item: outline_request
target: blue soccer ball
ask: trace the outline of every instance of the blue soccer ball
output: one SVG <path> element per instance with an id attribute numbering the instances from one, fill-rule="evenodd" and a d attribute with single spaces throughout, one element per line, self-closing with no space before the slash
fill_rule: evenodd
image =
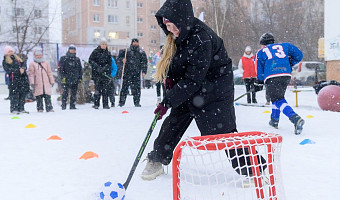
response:
<path id="1" fill-rule="evenodd" d="M 105 200 L 124 200 L 125 198 L 125 190 L 124 186 L 120 183 L 115 181 L 109 181 L 104 184 L 104 185 L 101 192 L 100 193 L 100 199 Z"/>

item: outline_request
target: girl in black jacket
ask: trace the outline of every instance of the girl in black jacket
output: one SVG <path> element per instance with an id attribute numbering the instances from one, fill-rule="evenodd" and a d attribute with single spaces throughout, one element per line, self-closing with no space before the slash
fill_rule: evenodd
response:
<path id="1" fill-rule="evenodd" d="M 168 165 L 172 159 L 173 151 L 194 118 L 202 135 L 222 134 L 236 132 L 235 114 L 233 101 L 234 97 L 234 90 L 232 66 L 232 62 L 228 55 L 221 38 L 211 29 L 201 21 L 194 17 L 192 6 L 190 0 L 167 0 L 156 14 L 157 21 L 168 37 L 164 46 L 164 53 L 161 60 L 158 64 L 155 78 L 160 81 L 165 80 L 166 87 L 167 91 L 164 99 L 158 106 L 154 113 L 160 113 L 160 120 L 170 107 L 171 109 L 169 116 L 164 120 L 159 134 L 154 143 L 154 148 L 148 155 L 148 162 L 146 167 L 142 174 L 142 179 L 153 179 L 164 172 L 161 164 Z"/>
<path id="2" fill-rule="evenodd" d="M 26 96 L 29 91 L 29 85 L 28 76 L 26 72 L 26 68 L 27 68 L 26 64 L 18 55 L 14 54 L 14 51 L 12 47 L 6 45 L 5 50 L 5 54 L 4 59 L 2 64 L 4 69 L 9 76 L 10 103 L 10 112 L 15 114 L 24 113 L 29 113 L 24 109 L 25 99 Z"/>

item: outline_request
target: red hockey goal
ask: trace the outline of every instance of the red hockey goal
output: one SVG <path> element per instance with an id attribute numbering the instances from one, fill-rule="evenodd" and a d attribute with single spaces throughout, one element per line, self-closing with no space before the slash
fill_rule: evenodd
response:
<path id="1" fill-rule="evenodd" d="M 226 200 L 235 200 L 243 199 L 247 200 L 254 199 L 266 199 L 273 200 L 280 199 L 285 199 L 283 187 L 280 172 L 280 154 L 282 137 L 276 134 L 260 132 L 245 132 L 241 133 L 236 133 L 195 137 L 188 138 L 180 143 L 175 149 L 173 159 L 173 200 L 198 200 L 202 199 L 213 200 L 225 199 Z M 248 174 L 241 173 L 242 171 L 247 173 Z"/>

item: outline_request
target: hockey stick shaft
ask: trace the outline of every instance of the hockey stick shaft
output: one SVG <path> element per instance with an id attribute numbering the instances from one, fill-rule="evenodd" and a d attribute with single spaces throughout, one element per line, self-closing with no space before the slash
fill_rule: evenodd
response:
<path id="1" fill-rule="evenodd" d="M 125 50 L 124 60 L 125 60 L 124 64 L 123 62 L 122 71 L 120 83 L 120 87 L 119 96 L 120 96 L 122 88 L 124 75 L 126 61 L 127 55 L 127 47 Z"/>
<path id="2" fill-rule="evenodd" d="M 243 94 L 235 99 L 234 98 L 234 102 L 235 102 L 248 94 L 254 91 L 254 89 L 252 89 L 247 92 Z"/>
<path id="3" fill-rule="evenodd" d="M 126 181 L 123 185 L 126 191 L 131 180 L 139 162 L 141 159 L 142 155 L 154 129 L 156 125 L 159 115 L 159 113 L 157 113 L 154 118 L 146 136 L 142 144 L 141 148 L 140 148 L 136 158 L 130 171 Z"/>

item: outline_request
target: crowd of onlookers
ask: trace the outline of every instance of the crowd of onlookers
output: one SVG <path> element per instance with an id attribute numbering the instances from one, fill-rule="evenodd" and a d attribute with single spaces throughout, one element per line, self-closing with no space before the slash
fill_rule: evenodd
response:
<path id="1" fill-rule="evenodd" d="M 5 78 L 9 91 L 9 96 L 5 99 L 10 100 L 10 112 L 15 114 L 24 113 L 28 113 L 24 106 L 26 101 L 37 101 L 37 112 L 54 112 L 53 106 L 51 101 L 52 89 L 55 83 L 57 84 L 57 92 L 61 95 L 56 99 L 61 102 L 61 109 L 65 110 L 69 104 L 69 109 L 77 109 L 75 104 L 93 103 L 93 109 L 99 109 L 101 102 L 103 109 L 110 109 L 110 107 L 115 107 L 115 96 L 119 96 L 118 106 L 124 106 L 128 94 L 133 95 L 133 102 L 136 107 L 140 107 L 141 87 L 151 88 L 152 75 L 161 56 L 161 50 L 154 55 L 147 57 L 144 51 L 139 46 L 139 42 L 137 38 L 132 39 L 130 47 L 120 50 L 117 56 L 116 51 L 111 54 L 108 49 L 106 39 L 102 38 L 98 47 L 94 49 L 89 57 L 88 62 L 83 60 L 84 66 L 79 58 L 76 54 L 77 50 L 75 45 L 70 45 L 65 55 L 61 57 L 58 63 L 57 76 L 53 76 L 49 61 L 45 59 L 43 49 L 39 47 L 34 48 L 33 53 L 33 62 L 27 63 L 27 55 L 16 55 L 12 46 L 6 46 L 4 50 L 4 57 L 2 65 L 5 71 Z M 161 93 L 160 89 L 163 83 L 156 83 L 157 93 L 157 102 L 161 102 Z M 165 93 L 163 85 L 163 94 Z"/>

